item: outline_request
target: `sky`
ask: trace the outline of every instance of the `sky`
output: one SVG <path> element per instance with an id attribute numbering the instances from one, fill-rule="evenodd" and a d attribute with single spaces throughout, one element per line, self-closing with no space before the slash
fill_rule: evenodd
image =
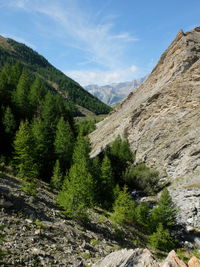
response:
<path id="1" fill-rule="evenodd" d="M 14 39 L 29 46 L 45 57 L 50 63 L 83 86 L 90 84 L 95 84 L 102 85 L 119 82 L 129 81 L 143 77 L 151 72 L 161 55 L 175 37 L 179 30 L 189 31 L 195 27 L 200 25 L 200 0 L 151 0 L 0 0 L 0 35 Z"/>

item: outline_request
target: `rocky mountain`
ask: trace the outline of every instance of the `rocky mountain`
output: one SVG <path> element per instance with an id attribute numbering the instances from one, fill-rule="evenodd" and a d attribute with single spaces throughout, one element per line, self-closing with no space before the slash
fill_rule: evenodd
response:
<path id="1" fill-rule="evenodd" d="M 90 139 L 92 147 L 91 157 L 95 156 L 118 136 L 127 137 L 130 143 L 131 148 L 136 154 L 136 164 L 140 162 L 145 162 L 159 171 L 163 179 L 170 181 L 171 185 L 169 188 L 174 200 L 181 211 L 179 221 L 183 224 L 187 224 L 187 229 L 192 231 L 200 229 L 200 124 L 199 116 L 200 112 L 200 27 L 198 27 L 189 32 L 180 31 L 169 47 L 162 55 L 156 66 L 151 73 L 145 82 L 141 85 L 133 92 L 107 117 L 97 125 L 97 129 L 90 135 Z"/>
<path id="2" fill-rule="evenodd" d="M 42 56 L 32 49 L 21 43 L 19 43 L 11 39 L 0 36 L 0 68 L 6 63 L 13 64 L 18 61 L 20 62 L 34 74 L 38 75 L 46 81 L 52 87 L 55 92 L 60 94 L 68 101 L 75 105 L 77 109 L 83 113 L 84 108 L 96 114 L 106 114 L 112 109 L 105 104 L 85 90 L 76 82 L 57 69 L 53 66 Z"/>
<path id="3" fill-rule="evenodd" d="M 85 87 L 86 90 L 99 99 L 106 104 L 111 105 L 113 105 L 121 101 L 126 97 L 127 97 L 130 92 L 131 92 L 138 86 L 147 78 L 145 77 L 143 78 L 134 80 L 129 82 L 113 83 L 108 85 L 100 86 L 99 86 L 95 84 L 89 85 Z"/>

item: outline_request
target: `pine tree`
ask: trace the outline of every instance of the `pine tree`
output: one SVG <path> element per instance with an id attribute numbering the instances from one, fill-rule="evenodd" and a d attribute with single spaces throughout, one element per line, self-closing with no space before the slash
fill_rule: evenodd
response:
<path id="1" fill-rule="evenodd" d="M 146 231 L 149 231 L 150 225 L 150 210 L 147 203 L 146 202 L 142 202 L 138 204 L 135 210 L 135 217 L 137 221 L 137 223 L 143 227 Z"/>
<path id="2" fill-rule="evenodd" d="M 169 251 L 173 249 L 174 249 L 175 245 L 175 241 L 174 240 L 170 234 L 169 230 L 164 228 L 162 224 L 163 223 L 159 223 L 155 233 L 151 234 L 149 238 L 150 243 L 153 248 L 156 249 L 168 252 Z"/>
<path id="3" fill-rule="evenodd" d="M 35 178 L 37 177 L 38 173 L 38 168 L 34 161 L 33 150 L 33 139 L 30 131 L 29 126 L 27 121 L 23 122 L 21 122 L 20 125 L 19 129 L 16 133 L 14 144 L 15 155 L 14 157 L 16 164 L 16 165 L 18 172 L 18 177 L 26 179 Z"/>
<path id="4" fill-rule="evenodd" d="M 13 134 L 14 130 L 16 126 L 16 124 L 14 116 L 10 107 L 8 107 L 10 106 L 6 107 L 3 118 L 3 122 L 4 128 L 5 133 L 9 134 Z"/>
<path id="5" fill-rule="evenodd" d="M 122 192 L 121 190 L 113 206 L 113 214 L 111 215 L 111 219 L 121 225 L 126 224 L 133 224 L 135 220 L 135 204 L 130 195 L 126 186 L 125 185 Z"/>
<path id="6" fill-rule="evenodd" d="M 30 80 L 29 75 L 27 71 L 23 71 L 19 79 L 19 81 L 17 85 L 16 91 L 14 91 L 13 96 L 13 101 L 15 105 L 18 109 L 21 118 L 25 118 L 29 117 L 30 109 L 29 103 L 28 100 L 28 95 L 30 84 Z"/>
<path id="7" fill-rule="evenodd" d="M 87 209 L 93 205 L 94 195 L 94 184 L 92 176 L 90 172 L 89 165 L 89 149 L 88 144 L 83 137 L 78 137 L 74 151 L 73 156 L 73 164 L 69 170 L 69 174 L 66 178 L 63 185 L 62 189 L 58 195 L 58 201 L 59 205 L 63 207 L 67 215 L 74 218 L 80 219 L 85 217 L 87 213 Z"/>
<path id="8" fill-rule="evenodd" d="M 92 207 L 94 197 L 93 196 L 94 189 L 93 184 L 93 180 L 91 175 L 89 171 L 86 166 L 84 161 L 82 161 L 82 165 L 80 161 L 79 164 L 74 163 L 70 169 L 68 177 L 65 179 L 62 190 L 59 192 L 58 197 L 58 201 L 59 205 L 63 207 L 65 211 L 66 214 L 70 217 L 74 218 L 81 219 L 86 217 L 87 209 L 91 207 Z"/>
<path id="9" fill-rule="evenodd" d="M 90 149 L 89 146 L 89 142 L 87 138 L 80 135 L 77 138 L 77 140 L 74 146 L 74 150 L 72 158 L 73 163 L 77 163 L 78 164 L 80 162 L 85 161 L 85 165 L 89 168 L 90 166 L 89 153 Z"/>
<path id="10" fill-rule="evenodd" d="M 105 156 L 102 162 L 101 171 L 100 182 L 99 187 L 100 199 L 101 203 L 104 208 L 108 208 L 112 207 L 113 202 L 114 198 L 113 192 L 114 188 L 114 183 L 113 179 L 112 168 L 110 160 L 108 157 L 109 156 Z"/>
<path id="11" fill-rule="evenodd" d="M 63 180 L 63 176 L 61 172 L 59 160 L 56 160 L 56 161 L 53 171 L 53 177 L 52 175 L 50 183 L 52 187 L 57 189 L 61 189 L 62 184 Z"/>
<path id="12" fill-rule="evenodd" d="M 123 177 L 123 171 L 124 173 L 126 169 L 133 161 L 133 155 L 130 149 L 129 145 L 128 140 L 121 140 L 121 138 L 119 136 L 111 145 L 108 149 L 108 155 L 111 160 L 112 164 L 112 166 L 115 166 L 115 168 L 113 168 L 114 175 L 116 183 L 124 184 L 122 177 Z"/>
<path id="13" fill-rule="evenodd" d="M 31 84 L 30 89 L 29 96 L 28 96 L 32 111 L 34 113 L 41 102 L 45 95 L 45 90 L 44 85 L 42 81 L 39 77 L 36 77 L 33 83 Z"/>
<path id="14" fill-rule="evenodd" d="M 155 230 L 159 223 L 162 223 L 163 227 L 171 229 L 176 223 L 176 217 L 177 211 L 170 195 L 168 190 L 165 188 L 162 192 L 162 193 L 158 202 L 157 206 L 153 209 L 151 217 L 152 230 L 155 231 Z"/>
<path id="15" fill-rule="evenodd" d="M 69 168 L 71 161 L 73 150 L 73 145 L 74 141 L 73 134 L 70 127 L 69 123 L 64 121 L 63 117 L 61 117 L 57 125 L 56 135 L 54 144 L 56 157 L 59 159 L 60 163 L 61 166 L 63 170 L 67 168 Z"/>

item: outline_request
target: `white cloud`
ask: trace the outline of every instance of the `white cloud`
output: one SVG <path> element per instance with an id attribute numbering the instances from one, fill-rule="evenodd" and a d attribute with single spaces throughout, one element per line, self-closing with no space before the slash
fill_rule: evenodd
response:
<path id="1" fill-rule="evenodd" d="M 121 82 L 133 80 L 134 79 L 133 74 L 137 70 L 136 66 L 131 66 L 130 68 L 111 71 L 103 71 L 95 70 L 97 71 L 91 70 L 81 70 L 65 71 L 64 73 L 68 76 L 80 83 L 83 87 L 89 84 L 93 84 L 104 85 L 108 84 Z"/>
<path id="2" fill-rule="evenodd" d="M 136 72 L 138 68 L 134 65 L 133 65 L 129 68 L 131 72 Z"/>
<path id="3" fill-rule="evenodd" d="M 96 14 L 90 14 L 89 11 L 85 11 L 78 6 L 79 0 L 67 0 L 63 1 L 45 0 L 8 0 L 8 3 L 13 6 L 23 9 L 29 12 L 36 12 L 47 16 L 59 25 L 60 37 L 65 41 L 67 45 L 73 46 L 83 51 L 85 55 L 85 61 L 98 64 L 98 65 L 112 69 L 123 64 L 123 55 L 124 55 L 127 43 L 136 41 L 137 39 L 128 32 L 114 32 L 114 20 L 113 16 L 110 16 L 110 20 L 106 19 L 104 20 L 102 13 L 101 18 L 98 22 Z M 52 31 L 52 36 L 57 34 Z M 48 28 L 48 25 L 44 26 Z"/>

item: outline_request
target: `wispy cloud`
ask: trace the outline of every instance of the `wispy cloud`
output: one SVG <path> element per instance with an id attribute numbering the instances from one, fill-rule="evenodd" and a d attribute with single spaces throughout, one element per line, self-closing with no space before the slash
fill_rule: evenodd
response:
<path id="1" fill-rule="evenodd" d="M 132 65 L 131 67 L 123 69 L 118 69 L 110 71 L 89 70 L 79 70 L 65 71 L 65 75 L 69 76 L 77 81 L 83 86 L 85 86 L 89 84 L 93 84 L 104 85 L 112 83 L 116 83 L 121 82 L 133 80 L 134 74 L 137 70 L 137 66 Z"/>
<path id="2" fill-rule="evenodd" d="M 20 8 L 25 10 L 28 12 L 36 12 L 47 16 L 54 22 L 59 25 L 59 29 L 62 29 L 62 36 L 63 40 L 69 40 L 69 45 L 84 51 L 86 61 L 95 63 L 110 69 L 122 64 L 123 60 L 123 57 L 127 43 L 136 41 L 137 39 L 128 32 L 114 32 L 114 23 L 112 15 L 110 20 L 106 19 L 105 22 L 101 17 L 100 21 L 94 21 L 95 14 L 91 14 L 81 9 L 79 5 L 80 1 L 76 0 L 55 1 L 53 0 L 9 0 L 6 2 L 16 8 Z M 48 28 L 48 25 L 44 26 Z"/>

